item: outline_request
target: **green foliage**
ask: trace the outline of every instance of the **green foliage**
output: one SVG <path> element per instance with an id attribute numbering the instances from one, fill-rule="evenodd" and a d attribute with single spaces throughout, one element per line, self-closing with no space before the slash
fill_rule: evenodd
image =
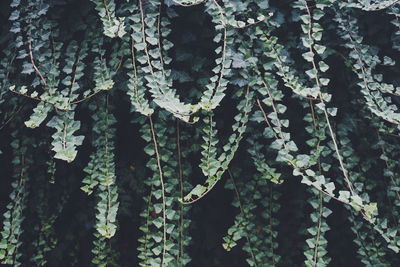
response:
<path id="1" fill-rule="evenodd" d="M 118 190 L 116 184 L 115 166 L 114 157 L 114 142 L 115 130 L 113 127 L 116 121 L 110 111 L 111 107 L 108 99 L 108 95 L 99 99 L 94 105 L 90 106 L 93 113 L 92 118 L 94 122 L 93 129 L 92 145 L 95 151 L 91 156 L 88 165 L 84 170 L 89 175 L 82 181 L 85 185 L 80 188 L 89 195 L 95 190 L 97 199 L 96 210 L 96 229 L 93 253 L 94 254 L 93 263 L 100 266 L 115 266 L 115 253 L 110 246 L 109 239 L 115 235 L 117 228 L 117 223 L 116 219 L 119 205 L 118 196 Z"/>
<path id="2" fill-rule="evenodd" d="M 95 5 L 96 10 L 99 12 L 99 15 L 103 23 L 104 30 L 104 34 L 107 36 L 112 38 L 117 37 L 121 37 L 126 33 L 124 27 L 124 18 L 117 18 L 115 14 L 115 4 L 114 0 L 92 0 L 92 1 Z"/>
<path id="3" fill-rule="evenodd" d="M 0 263 L 15 266 L 52 266 L 64 261 L 73 266 L 95 265 L 100 266 L 231 266 L 235 264 L 253 266 L 341 266 L 361 263 L 366 266 L 399 266 L 400 181 L 398 156 L 400 128 L 398 63 L 400 46 L 400 5 L 397 0 L 298 0 L 294 1 L 238 0 L 95 0 L 89 1 L 13 0 L 0 2 L 0 146 L 2 166 L 0 209 L 3 213 L 0 246 Z M 232 204 L 235 215 L 218 217 L 225 225 L 215 253 L 237 254 L 239 247 L 245 256 L 239 264 L 201 255 L 198 248 L 211 245 L 207 235 L 201 236 L 201 223 L 208 222 L 208 212 L 222 203 Z M 336 239 L 345 242 L 352 252 L 337 251 Z M 341 260 L 341 254 L 357 255 L 357 261 Z M 202 201 L 212 201 L 211 207 L 202 210 Z M 87 210 L 82 204 L 87 202 L 96 208 Z M 216 229 L 215 225 L 207 224 L 207 229 Z"/>
<path id="4" fill-rule="evenodd" d="M 67 199 L 66 195 L 64 194 L 55 198 L 53 203 L 50 199 L 54 192 L 55 186 L 55 163 L 52 159 L 47 162 L 47 169 L 35 178 L 41 183 L 35 184 L 36 188 L 34 189 L 35 193 L 35 197 L 30 204 L 35 207 L 35 212 L 39 222 L 34 226 L 34 230 L 37 235 L 35 240 L 33 243 L 34 251 L 30 260 L 34 265 L 41 266 L 45 266 L 48 262 L 48 254 L 57 246 L 58 240 L 54 225 L 60 214 L 62 212 Z M 48 150 L 48 144 L 44 142 L 38 147 L 43 147 L 43 149 Z"/>
<path id="5" fill-rule="evenodd" d="M 150 158 L 146 166 L 155 173 L 145 181 L 149 191 L 149 195 L 144 197 L 146 205 L 144 209 L 140 215 L 143 219 L 143 223 L 140 229 L 144 234 L 139 240 L 139 249 L 140 266 L 176 266 L 185 265 L 190 262 L 190 258 L 185 249 L 189 244 L 190 238 L 184 236 L 189 226 L 190 221 L 186 217 L 189 208 L 184 206 L 177 199 L 182 196 L 184 188 L 183 177 L 183 171 L 180 164 L 181 151 L 179 146 L 180 138 L 174 127 L 168 127 L 163 115 L 160 115 L 160 121 L 155 124 L 150 116 L 148 121 L 143 121 L 142 138 L 148 143 L 145 150 Z M 168 138 L 176 141 L 171 143 L 167 142 Z M 168 180 L 164 179 L 169 176 Z"/>
<path id="6" fill-rule="evenodd" d="M 254 176 L 237 185 L 231 173 L 230 180 L 227 184 L 227 188 L 234 190 L 236 197 L 232 204 L 240 210 L 240 213 L 236 216 L 234 225 L 229 228 L 222 244 L 225 250 L 229 251 L 236 246 L 241 239 L 246 239 L 242 249 L 248 254 L 246 261 L 250 266 L 260 266 L 264 264 L 272 267 L 280 263 L 280 257 L 277 253 L 278 248 L 277 237 L 278 233 L 277 228 L 279 222 L 276 218 L 276 214 L 279 210 L 280 206 L 277 202 L 280 197 L 280 193 L 276 191 L 275 185 L 269 183 L 268 180 L 272 177 L 264 177 L 265 173 L 258 173 Z M 261 210 L 263 211 L 260 213 L 256 211 Z"/>
<path id="7" fill-rule="evenodd" d="M 306 241 L 308 248 L 305 249 L 304 254 L 306 258 L 305 263 L 306 266 L 327 266 L 331 260 L 328 255 L 327 246 L 328 243 L 325 234 L 330 228 L 329 227 L 326 220 L 328 216 L 333 212 L 323 204 L 327 202 L 328 198 L 321 193 L 314 189 L 312 192 L 313 195 L 308 201 L 314 210 L 310 215 L 311 221 L 311 226 L 307 230 L 308 234 Z"/>
<path id="8" fill-rule="evenodd" d="M 76 136 L 72 135 L 80 128 L 80 123 L 73 120 L 73 113 L 69 112 L 60 112 L 60 114 L 55 115 L 47 124 L 48 127 L 55 128 L 57 132 L 52 135 L 53 140 L 52 144 L 53 146 L 52 150 L 56 152 L 54 158 L 64 160 L 68 162 L 72 162 L 75 158 L 77 153 L 76 147 L 82 144 L 84 136 Z"/>
<path id="9" fill-rule="evenodd" d="M 15 140 L 12 145 L 14 152 L 14 157 L 12 162 L 15 167 L 15 172 L 13 176 L 14 181 L 11 183 L 12 190 L 9 196 L 10 200 L 6 207 L 6 211 L 3 215 L 4 219 L 1 233 L 0 250 L 0 262 L 3 264 L 8 264 L 14 266 L 20 266 L 21 264 L 20 259 L 22 255 L 21 251 L 19 250 L 22 244 L 21 235 L 23 232 L 22 224 L 25 217 L 23 213 L 27 203 L 27 197 L 29 193 L 28 187 L 28 167 L 32 160 L 31 158 L 25 156 L 29 142 L 28 138 L 22 141 Z"/>

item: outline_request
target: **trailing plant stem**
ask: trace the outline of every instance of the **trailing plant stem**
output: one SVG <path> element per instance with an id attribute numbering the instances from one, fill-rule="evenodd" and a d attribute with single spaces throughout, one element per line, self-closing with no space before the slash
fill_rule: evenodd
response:
<path id="1" fill-rule="evenodd" d="M 161 163 L 161 160 L 158 148 L 158 144 L 156 139 L 156 135 L 153 123 L 152 117 L 148 116 L 150 124 L 151 133 L 153 141 L 154 148 L 159 172 L 161 189 L 162 197 L 162 204 L 163 208 L 162 212 L 163 220 L 163 246 L 162 255 L 161 266 L 164 266 L 164 259 L 166 251 L 166 240 L 167 236 L 166 229 L 166 208 L 165 191 L 165 187 L 164 183 L 163 174 Z"/>

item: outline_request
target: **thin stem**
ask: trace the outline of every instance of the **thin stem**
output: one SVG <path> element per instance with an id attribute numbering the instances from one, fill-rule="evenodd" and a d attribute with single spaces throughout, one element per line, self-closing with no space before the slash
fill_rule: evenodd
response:
<path id="1" fill-rule="evenodd" d="M 330 122 L 329 116 L 326 109 L 321 90 L 321 86 L 318 75 L 318 71 L 314 58 L 313 58 L 311 62 L 314 70 L 315 72 L 315 82 L 319 90 L 319 96 L 320 100 L 323 105 L 323 110 L 332 141 L 334 145 L 336 154 L 337 155 L 341 170 L 342 170 L 347 186 L 352 195 L 355 195 L 354 190 L 349 178 L 338 146 L 332 126 Z M 312 20 L 312 15 L 306 1 L 304 1 L 308 16 L 310 17 L 310 22 L 308 34 L 308 38 L 312 41 L 313 41 L 312 34 L 312 27 L 313 29 Z M 314 53 L 312 44 L 311 46 L 310 44 L 310 53 Z"/>
<path id="2" fill-rule="evenodd" d="M 24 106 L 24 104 L 22 104 L 18 109 L 11 114 L 9 118 L 5 120 L 4 124 L 0 126 L 0 130 L 2 130 L 7 124 L 11 122 L 14 117 L 21 111 Z"/>
<path id="3" fill-rule="evenodd" d="M 177 134 L 177 150 L 179 174 L 178 179 L 179 177 L 179 190 L 181 200 L 184 196 L 183 179 L 183 172 L 181 158 L 180 134 L 180 122 L 178 119 L 176 124 Z M 178 263 L 181 263 L 181 266 L 183 266 L 181 259 L 183 256 L 183 235 L 184 237 L 183 228 L 183 204 L 179 203 L 180 212 L 179 231 L 179 252 Z"/>
<path id="4" fill-rule="evenodd" d="M 317 234 L 315 238 L 315 244 L 313 258 L 313 266 L 318 266 L 318 253 L 319 243 L 321 232 L 321 227 L 323 215 L 322 216 L 323 210 L 323 196 L 320 192 L 319 194 L 319 213 L 317 229 Z"/>
<path id="5" fill-rule="evenodd" d="M 246 217 L 247 217 L 247 214 L 245 212 L 241 201 L 239 192 L 236 185 L 235 180 L 229 168 L 228 167 L 227 171 L 229 175 L 230 179 L 231 178 L 235 193 L 238 200 L 240 212 Z M 247 231 L 245 231 L 245 236 L 247 241 L 249 245 L 250 250 L 250 254 L 253 260 L 256 267 L 258 266 L 257 260 L 254 254 L 249 236 L 248 235 Z"/>
<path id="6" fill-rule="evenodd" d="M 152 118 L 151 116 L 148 116 L 150 124 L 150 126 L 153 142 L 159 172 L 161 189 L 162 197 L 162 204 L 163 208 L 162 212 L 163 218 L 163 244 L 162 255 L 161 266 L 164 266 L 164 261 L 166 250 L 166 240 L 167 236 L 166 229 L 166 207 L 165 192 L 165 188 L 162 169 L 161 163 L 161 159 L 158 148 L 158 144 L 156 139 L 156 135 Z"/>
<path id="7" fill-rule="evenodd" d="M 29 56 L 30 58 L 31 64 L 32 64 L 35 71 L 39 76 L 44 86 L 47 86 L 47 83 L 43 75 L 40 71 L 35 63 L 33 56 L 32 45 L 31 41 L 28 41 Z"/>

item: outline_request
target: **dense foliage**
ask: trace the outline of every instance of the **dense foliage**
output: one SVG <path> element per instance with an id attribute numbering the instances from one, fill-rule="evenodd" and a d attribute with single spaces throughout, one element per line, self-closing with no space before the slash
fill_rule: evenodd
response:
<path id="1" fill-rule="evenodd" d="M 400 39 L 400 2 L 396 0 L 93 0 L 2 0 L 0 4 L 0 210 L 3 215 L 0 228 L 0 263 L 12 266 L 349 266 L 400 266 L 400 161 L 400 110 L 399 63 Z"/>

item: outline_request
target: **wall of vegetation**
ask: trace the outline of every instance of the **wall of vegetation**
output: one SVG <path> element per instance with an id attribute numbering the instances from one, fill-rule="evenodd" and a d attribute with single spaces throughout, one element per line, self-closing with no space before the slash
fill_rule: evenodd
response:
<path id="1" fill-rule="evenodd" d="M 224 266 L 400 266 L 400 130 L 400 68 L 400 0 L 23 0 L 1 0 L 0 5 L 0 228 L 0 263 L 10 266 Z"/>

